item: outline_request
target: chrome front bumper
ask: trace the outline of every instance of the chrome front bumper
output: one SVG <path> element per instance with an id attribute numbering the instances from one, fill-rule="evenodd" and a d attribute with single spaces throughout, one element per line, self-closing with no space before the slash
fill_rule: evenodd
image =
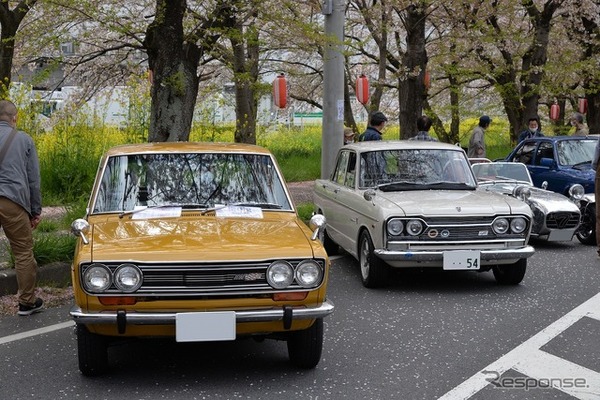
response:
<path id="1" fill-rule="evenodd" d="M 76 323 L 89 324 L 145 325 L 175 325 L 176 317 L 177 313 L 173 312 L 159 313 L 134 312 L 118 311 L 94 312 L 86 312 L 77 306 L 73 306 L 70 311 L 70 315 Z M 333 312 L 334 306 L 330 300 L 326 300 L 318 307 L 313 308 L 299 307 L 284 307 L 280 308 L 236 311 L 236 323 L 247 322 L 253 322 L 288 321 L 293 320 L 321 318 L 327 316 Z"/>
<path id="2" fill-rule="evenodd" d="M 403 262 L 410 263 L 416 263 L 420 262 L 429 263 L 442 263 L 443 259 L 444 251 L 416 250 L 418 251 L 404 251 L 396 250 L 392 251 L 383 249 L 375 249 L 374 254 L 381 259 L 387 262 L 393 262 L 397 265 Z M 506 249 L 480 250 L 480 257 L 481 261 L 490 264 L 498 261 L 517 260 L 531 257 L 535 251 L 533 247 L 529 245 L 521 248 Z"/>

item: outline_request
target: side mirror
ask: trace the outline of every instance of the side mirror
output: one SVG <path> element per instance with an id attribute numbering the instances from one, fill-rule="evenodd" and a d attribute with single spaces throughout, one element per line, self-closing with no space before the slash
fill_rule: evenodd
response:
<path id="1" fill-rule="evenodd" d="M 553 159 L 551 158 L 541 158 L 540 163 L 540 165 L 546 167 L 550 168 L 554 168 L 555 167 L 555 163 Z"/>
<path id="2" fill-rule="evenodd" d="M 547 181 L 543 181 L 541 185 L 541 188 L 545 190 L 547 190 L 548 184 L 548 182 Z"/>
<path id="3" fill-rule="evenodd" d="M 322 234 L 324 231 L 326 223 L 326 219 L 324 215 L 320 214 L 314 214 L 311 218 L 309 222 L 309 226 L 313 233 L 310 240 L 316 240 L 318 237 L 320 240 L 323 236 Z"/>
<path id="4" fill-rule="evenodd" d="M 364 199 L 368 201 L 370 201 L 376 196 L 376 192 L 372 189 L 367 189 L 363 194 Z"/>
<path id="5" fill-rule="evenodd" d="M 89 240 L 87 239 L 86 234 L 89 232 L 90 226 L 87 220 L 83 219 L 76 219 L 71 225 L 71 232 L 76 236 L 81 237 L 82 240 L 85 245 L 89 244 Z"/>

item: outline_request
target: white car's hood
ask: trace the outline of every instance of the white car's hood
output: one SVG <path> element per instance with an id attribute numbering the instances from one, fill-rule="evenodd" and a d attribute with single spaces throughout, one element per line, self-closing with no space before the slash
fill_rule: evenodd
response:
<path id="1" fill-rule="evenodd" d="M 426 190 L 420 191 L 376 192 L 375 200 L 384 208 L 399 208 L 407 215 L 449 216 L 484 215 L 519 213 L 530 215 L 530 209 L 528 205 L 516 199 L 503 195 L 473 190 Z"/>

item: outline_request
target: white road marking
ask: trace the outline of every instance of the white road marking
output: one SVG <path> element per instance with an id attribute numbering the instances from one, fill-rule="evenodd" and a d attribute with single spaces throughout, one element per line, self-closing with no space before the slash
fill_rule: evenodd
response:
<path id="1" fill-rule="evenodd" d="M 494 362 L 490 364 L 444 395 L 438 400 L 460 400 L 467 399 L 475 394 L 488 385 L 490 377 L 489 371 L 493 371 L 499 375 L 504 374 L 507 370 L 521 368 L 525 371 L 529 370 L 537 376 L 544 366 L 540 366 L 536 372 L 531 364 L 536 363 L 536 357 L 542 363 L 550 358 L 541 354 L 540 348 L 553 339 L 583 317 L 589 317 L 600 320 L 600 292 L 594 296 L 565 315 Z M 573 378 L 585 378 L 588 386 L 587 393 L 568 393 L 580 399 L 600 398 L 600 373 L 578 366 L 574 373 L 580 373 L 584 376 L 569 376 Z M 562 375 L 561 369 L 570 367 L 570 362 L 563 360 L 559 367 L 555 361 L 550 376 L 547 371 L 542 371 L 547 379 Z"/>
<path id="2" fill-rule="evenodd" d="M 528 355 L 526 359 L 522 360 L 513 367 L 513 369 L 529 377 L 539 380 L 545 380 L 551 378 L 557 384 L 561 384 L 560 390 L 576 398 L 581 399 L 597 400 L 600 395 L 600 373 L 594 371 L 569 361 L 543 351 L 537 350 Z M 578 385 L 574 383 L 574 379 L 585 380 L 585 384 Z"/>
<path id="3" fill-rule="evenodd" d="M 43 334 L 66 328 L 74 326 L 74 321 L 69 321 L 65 322 L 48 326 L 41 328 L 15 334 L 7 336 L 0 338 L 0 345 L 8 343 L 26 338 Z"/>

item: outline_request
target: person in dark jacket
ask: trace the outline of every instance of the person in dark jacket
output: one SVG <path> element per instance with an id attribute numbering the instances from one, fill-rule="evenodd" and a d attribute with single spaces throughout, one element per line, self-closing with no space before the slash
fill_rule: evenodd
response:
<path id="1" fill-rule="evenodd" d="M 24 132 L 20 132 L 16 130 L 17 116 L 17 108 L 13 103 L 7 100 L 0 100 L 0 224 L 9 242 L 14 256 L 18 290 L 18 315 L 26 316 L 38 311 L 42 308 L 43 300 L 35 297 L 35 289 L 37 273 L 37 265 L 33 252 L 33 243 L 32 230 L 36 228 L 39 222 L 42 209 L 41 202 L 39 162 L 35 145 L 32 138 Z"/>
<path id="2" fill-rule="evenodd" d="M 382 140 L 382 133 L 386 123 L 388 120 L 386 116 L 380 111 L 377 111 L 372 114 L 367 129 L 359 137 L 359 141 L 375 141 Z"/>
<path id="3" fill-rule="evenodd" d="M 541 137 L 545 135 L 541 131 L 541 125 L 539 117 L 537 115 L 529 118 L 528 123 L 528 128 L 522 131 L 519 135 L 518 139 L 518 143 L 526 139 L 536 137 Z"/>

